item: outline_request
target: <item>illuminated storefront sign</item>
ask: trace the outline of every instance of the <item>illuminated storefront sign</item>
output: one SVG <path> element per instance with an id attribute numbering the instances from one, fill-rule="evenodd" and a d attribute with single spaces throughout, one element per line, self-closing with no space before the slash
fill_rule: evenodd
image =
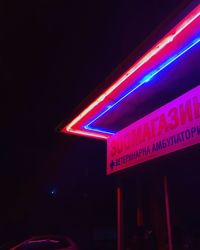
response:
<path id="1" fill-rule="evenodd" d="M 122 130 L 109 138 L 107 142 L 107 174 L 109 174 L 138 164 L 149 160 L 181 149 L 198 143 L 200 142 L 200 85 L 190 91 L 141 119 Z"/>

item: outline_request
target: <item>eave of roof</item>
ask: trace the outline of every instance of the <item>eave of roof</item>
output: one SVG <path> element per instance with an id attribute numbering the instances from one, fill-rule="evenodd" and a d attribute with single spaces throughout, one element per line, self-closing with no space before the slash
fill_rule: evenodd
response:
<path id="1" fill-rule="evenodd" d="M 106 139 L 113 134 L 113 131 L 100 129 L 94 125 L 98 121 L 106 114 L 112 112 L 116 107 L 133 94 L 133 92 L 139 89 L 153 79 L 158 74 L 189 51 L 191 49 L 199 44 L 200 40 L 200 4 L 196 4 L 194 8 L 188 12 L 186 11 L 183 12 L 185 16 L 165 35 L 150 49 L 146 53 L 133 63 L 128 70 L 127 70 L 94 100 L 79 113 L 76 117 L 66 124 L 62 125 L 60 131 L 64 133 L 76 134 L 77 135 L 92 137 L 99 139 Z"/>

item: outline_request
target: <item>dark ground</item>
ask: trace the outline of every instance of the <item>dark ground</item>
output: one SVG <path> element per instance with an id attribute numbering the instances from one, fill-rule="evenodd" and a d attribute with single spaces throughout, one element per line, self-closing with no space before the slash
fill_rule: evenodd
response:
<path id="1" fill-rule="evenodd" d="M 25 237 L 31 234 L 37 234 L 49 232 L 58 232 L 75 235 L 88 236 L 92 227 L 104 227 L 111 228 L 115 227 L 115 201 L 113 179 L 105 176 L 106 147 L 105 143 L 90 139 L 62 135 L 54 131 L 59 122 L 68 117 L 75 107 L 133 50 L 141 42 L 179 5 L 184 2 L 180 0 L 122 1 L 39 1 L 5 1 L 1 3 L 2 28 L 1 32 L 3 63 L 3 80 L 1 86 L 2 99 L 1 134 L 1 156 L 0 193 L 1 197 L 0 230 L 0 242 Z"/>

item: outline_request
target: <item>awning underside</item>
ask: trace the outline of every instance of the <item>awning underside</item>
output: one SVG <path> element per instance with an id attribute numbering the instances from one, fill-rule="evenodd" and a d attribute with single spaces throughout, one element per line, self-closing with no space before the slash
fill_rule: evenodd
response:
<path id="1" fill-rule="evenodd" d="M 127 126 L 163 105 L 172 100 L 196 86 L 200 84 L 200 65 L 199 61 L 200 55 L 200 3 L 195 8 L 188 13 L 182 20 L 143 56 L 137 61 L 120 77 L 94 101 L 88 106 L 76 117 L 61 130 L 63 133 L 70 133 L 102 139 L 106 139 Z"/>

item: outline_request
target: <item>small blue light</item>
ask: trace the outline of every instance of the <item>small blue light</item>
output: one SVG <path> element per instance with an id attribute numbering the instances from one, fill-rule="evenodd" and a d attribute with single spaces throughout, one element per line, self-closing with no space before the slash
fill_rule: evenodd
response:
<path id="1" fill-rule="evenodd" d="M 108 105 L 107 108 L 108 110 L 112 108 L 112 105 Z"/>
<path id="2" fill-rule="evenodd" d="M 175 55 L 167 60 L 156 69 L 147 74 L 146 76 L 141 79 L 137 85 L 132 88 L 129 92 L 124 95 L 114 103 L 110 105 L 107 106 L 105 110 L 96 117 L 86 125 L 84 127 L 85 129 L 93 131 L 105 133 L 111 135 L 115 134 L 114 132 L 106 131 L 102 129 L 96 128 L 91 128 L 93 127 L 89 126 L 101 117 L 118 104 L 124 99 L 132 93 L 141 86 L 148 82 L 161 71 L 164 69 L 180 57 L 193 47 L 200 42 L 200 38 L 197 38 L 185 48 Z"/>
<path id="3" fill-rule="evenodd" d="M 51 196 L 55 196 L 56 194 L 56 189 L 55 188 L 50 191 Z"/>

